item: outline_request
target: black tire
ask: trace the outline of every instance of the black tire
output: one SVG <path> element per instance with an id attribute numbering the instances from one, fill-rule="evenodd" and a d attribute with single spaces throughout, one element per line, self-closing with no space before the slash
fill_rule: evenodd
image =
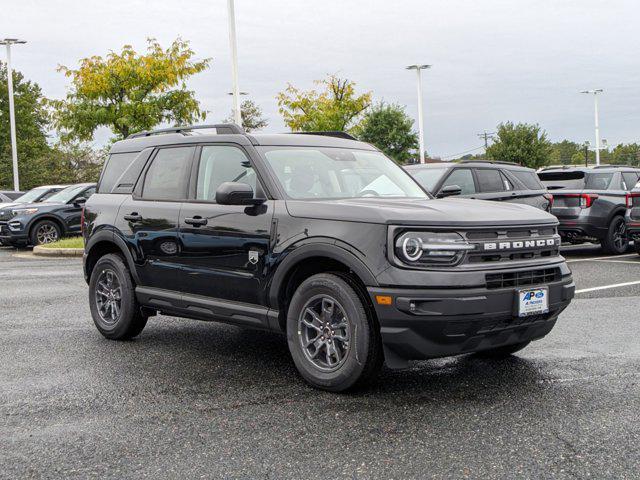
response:
<path id="1" fill-rule="evenodd" d="M 477 356 L 485 358 L 491 358 L 495 359 L 506 358 L 519 351 L 527 347 L 531 342 L 529 341 L 519 343 L 482 351 L 476 353 Z"/>
<path id="2" fill-rule="evenodd" d="M 634 246 L 636 253 L 640 254 L 640 240 L 636 240 L 635 242 L 634 240 Z"/>
<path id="3" fill-rule="evenodd" d="M 55 222 L 51 220 L 41 220 L 34 225 L 31 229 L 29 238 L 31 245 L 36 246 L 54 242 L 60 240 L 62 237 L 62 232 L 60 226 Z"/>
<path id="4" fill-rule="evenodd" d="M 609 226 L 606 236 L 601 242 L 603 250 L 608 254 L 615 255 L 619 255 L 623 254 L 627 251 L 629 244 L 629 240 L 627 235 L 625 219 L 621 215 L 616 215 L 612 220 Z"/>
<path id="5" fill-rule="evenodd" d="M 93 269 L 89 284 L 89 300 L 92 317 L 97 328 L 104 337 L 115 340 L 128 340 L 140 334 L 146 325 L 148 317 L 144 316 L 141 312 L 135 296 L 135 288 L 129 270 L 122 257 L 116 254 L 109 254 L 100 258 Z M 107 299 L 115 299 L 120 296 L 119 307 L 105 306 Z M 104 288 L 109 286 L 109 279 L 110 275 L 112 280 L 110 288 Z M 104 295 L 108 291 L 110 296 Z"/>
<path id="6" fill-rule="evenodd" d="M 365 386 L 378 374 L 383 362 L 383 354 L 379 328 L 375 319 L 369 314 L 358 294 L 346 280 L 335 274 L 325 273 L 315 275 L 305 280 L 294 293 L 288 310 L 287 327 L 287 334 L 289 349 L 297 369 L 307 382 L 317 388 L 329 391 L 338 392 Z M 314 317 L 306 311 L 311 310 L 320 311 L 318 326 L 324 321 L 330 319 L 325 323 L 324 334 L 317 328 L 304 326 L 303 321 Z M 317 360 L 311 359 L 310 348 L 316 349 L 316 345 L 322 334 L 323 344 L 317 350 L 322 351 Z M 310 334 L 317 335 L 315 343 L 307 348 L 303 347 L 303 342 L 308 342 Z M 337 352 L 342 352 L 341 360 L 332 367 L 330 361 L 338 359 Z M 326 368 L 316 363 L 326 363 Z M 346 323 L 346 327 L 339 326 Z"/>

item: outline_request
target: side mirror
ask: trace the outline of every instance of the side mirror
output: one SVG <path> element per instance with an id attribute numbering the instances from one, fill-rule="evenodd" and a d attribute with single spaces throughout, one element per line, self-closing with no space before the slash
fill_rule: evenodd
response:
<path id="1" fill-rule="evenodd" d="M 254 198 L 254 193 L 252 188 L 248 184 L 237 182 L 225 182 L 220 185 L 216 191 L 216 203 L 223 205 L 259 205 L 264 203 L 265 199 L 258 198 Z"/>
<path id="2" fill-rule="evenodd" d="M 461 187 L 457 185 L 448 185 L 441 189 L 439 193 L 437 194 L 437 198 L 444 198 L 446 197 L 460 195 L 462 191 Z"/>
<path id="3" fill-rule="evenodd" d="M 78 207 L 82 206 L 86 203 L 87 199 L 84 197 L 78 197 L 73 201 L 74 206 Z"/>

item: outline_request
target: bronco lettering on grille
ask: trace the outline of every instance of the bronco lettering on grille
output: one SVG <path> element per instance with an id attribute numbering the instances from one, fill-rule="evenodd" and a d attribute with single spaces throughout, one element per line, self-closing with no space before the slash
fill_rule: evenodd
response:
<path id="1" fill-rule="evenodd" d="M 511 250 L 559 246 L 560 242 L 560 238 L 548 238 L 546 239 L 525 240 L 519 241 L 484 242 L 486 243 L 481 244 L 481 249 L 485 251 L 489 250 L 493 251 L 498 250 Z"/>

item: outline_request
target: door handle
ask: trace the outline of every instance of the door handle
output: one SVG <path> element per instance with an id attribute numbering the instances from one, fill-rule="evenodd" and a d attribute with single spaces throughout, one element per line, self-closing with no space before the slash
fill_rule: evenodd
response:
<path id="1" fill-rule="evenodd" d="M 199 216 L 189 218 L 185 218 L 184 221 L 186 224 L 191 225 L 197 227 L 207 225 L 208 221 L 206 218 L 203 218 Z"/>
<path id="2" fill-rule="evenodd" d="M 142 221 L 143 217 L 136 212 L 133 212 L 133 213 L 126 215 L 124 215 L 124 219 L 130 222 L 138 222 Z"/>

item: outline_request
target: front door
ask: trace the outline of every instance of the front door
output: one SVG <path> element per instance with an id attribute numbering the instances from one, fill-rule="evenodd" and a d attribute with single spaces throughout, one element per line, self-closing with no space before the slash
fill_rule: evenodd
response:
<path id="1" fill-rule="evenodd" d="M 121 232 L 131 251 L 136 265 L 136 270 L 143 286 L 177 291 L 181 289 L 182 278 L 178 258 L 179 247 L 178 234 L 178 224 L 181 205 L 187 196 L 188 184 L 195 147 L 172 147 L 158 149 L 141 177 L 132 197 L 127 198 L 120 207 L 115 230 Z"/>
<path id="2" fill-rule="evenodd" d="M 273 216 L 273 201 L 268 201 L 259 206 L 218 205 L 215 201 L 216 189 L 224 182 L 242 182 L 248 184 L 262 196 L 262 189 L 248 155 L 241 147 L 232 145 L 212 145 L 200 147 L 192 175 L 191 199 L 183 204 L 179 222 L 181 250 L 180 259 L 184 274 L 183 293 L 218 299 L 259 305 L 264 303 L 265 270 L 270 248 L 271 221 Z"/>

